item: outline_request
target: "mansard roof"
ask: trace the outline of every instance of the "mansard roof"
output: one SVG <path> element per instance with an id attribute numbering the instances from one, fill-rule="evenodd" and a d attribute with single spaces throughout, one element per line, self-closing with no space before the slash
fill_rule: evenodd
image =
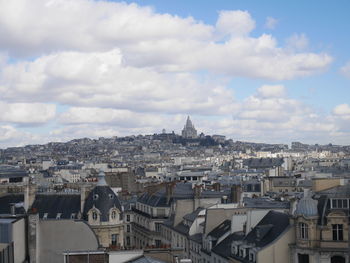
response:
<path id="1" fill-rule="evenodd" d="M 222 236 L 229 231 L 230 231 L 231 227 L 231 220 L 225 220 L 219 225 L 212 230 L 212 231 L 208 233 L 208 236 L 215 237 L 213 238 L 218 239 Z"/>
<path id="2" fill-rule="evenodd" d="M 287 214 L 274 211 L 269 211 L 260 221 L 248 234 L 244 240 L 245 241 L 250 244 L 254 244 L 256 248 L 257 247 L 263 247 L 269 244 L 279 237 L 289 226 L 289 217 Z"/>
<path id="3" fill-rule="evenodd" d="M 16 214 L 23 214 L 26 212 L 21 204 L 24 202 L 24 195 L 22 194 L 5 194 L 7 195 L 0 196 L 0 214 L 11 214 L 11 205 L 18 204 L 15 209 Z"/>
<path id="4" fill-rule="evenodd" d="M 80 211 L 80 195 L 76 194 L 37 194 L 33 203 L 32 207 L 32 211 L 37 211 L 39 214 L 39 218 L 43 218 L 46 213 L 47 215 L 46 219 L 56 219 L 57 214 L 61 213 L 60 218 L 63 219 L 70 219 L 73 214 L 77 215 Z"/>
<path id="5" fill-rule="evenodd" d="M 98 209 L 101 213 L 100 218 L 101 221 L 109 221 L 109 213 L 110 209 L 114 207 L 117 208 L 121 213 L 122 211 L 122 207 L 120 201 L 118 197 L 109 186 L 105 185 L 97 185 L 89 194 L 85 202 L 84 207 L 84 218 L 87 219 L 87 215 L 88 211 L 94 207 Z"/>

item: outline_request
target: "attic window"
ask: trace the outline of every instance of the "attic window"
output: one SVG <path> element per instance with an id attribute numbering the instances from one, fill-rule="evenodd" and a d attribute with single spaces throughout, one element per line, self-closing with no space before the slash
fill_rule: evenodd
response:
<path id="1" fill-rule="evenodd" d="M 112 199 L 113 199 L 113 195 L 111 194 L 109 194 L 109 198 Z"/>
<path id="2" fill-rule="evenodd" d="M 43 218 L 43 219 L 47 219 L 48 215 L 48 213 L 44 213 Z"/>
<path id="3" fill-rule="evenodd" d="M 93 200 L 97 200 L 99 196 L 97 195 L 99 194 L 94 194 L 93 196 Z"/>
<path id="4" fill-rule="evenodd" d="M 74 219 L 75 217 L 75 213 L 72 213 L 71 215 L 71 219 Z"/>
<path id="5" fill-rule="evenodd" d="M 61 213 L 57 213 L 56 218 L 56 219 L 60 219 L 61 217 Z"/>

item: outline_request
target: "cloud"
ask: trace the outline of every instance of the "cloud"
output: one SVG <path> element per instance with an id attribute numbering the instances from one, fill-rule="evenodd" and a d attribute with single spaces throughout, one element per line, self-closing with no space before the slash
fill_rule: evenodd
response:
<path id="1" fill-rule="evenodd" d="M 347 104 L 339 104 L 341 105 L 337 105 L 333 110 L 333 114 L 337 116 L 338 117 L 342 117 L 348 119 L 350 119 L 350 106 Z"/>
<path id="2" fill-rule="evenodd" d="M 271 30 L 274 29 L 275 29 L 276 25 L 277 27 L 278 21 L 278 20 L 272 17 L 267 17 L 266 20 L 264 27 Z"/>
<path id="3" fill-rule="evenodd" d="M 346 77 L 350 79 L 350 61 L 348 61 L 344 66 L 340 68 L 340 73 Z"/>
<path id="4" fill-rule="evenodd" d="M 263 97 L 284 97 L 286 94 L 286 90 L 284 86 L 282 85 L 262 85 L 258 90 L 258 94 Z"/>
<path id="5" fill-rule="evenodd" d="M 118 48 L 107 52 L 63 52 L 41 57 L 31 62 L 22 62 L 4 68 L 0 79 L 0 91 L 4 99 L 25 102 L 31 101 L 41 103 L 48 101 L 54 101 L 60 104 L 74 106 L 97 107 L 125 109 L 142 112 L 185 113 L 196 113 L 212 115 L 229 113 L 232 109 L 233 99 L 232 91 L 225 87 L 224 83 L 208 81 L 199 78 L 194 75 L 182 73 L 174 74 L 162 74 L 152 69 L 127 66 L 122 63 L 122 57 Z"/>
<path id="6" fill-rule="evenodd" d="M 225 36 L 227 35 L 232 36 L 247 36 L 255 27 L 255 22 L 247 11 L 243 11 L 239 10 L 233 11 L 224 10 L 219 12 L 219 16 L 217 21 L 216 24 L 216 30 L 221 34 Z"/>
<path id="7" fill-rule="evenodd" d="M 183 72 L 203 70 L 235 77 L 237 76 L 281 80 L 307 76 L 325 69 L 332 61 L 331 55 L 325 54 L 292 52 L 288 47 L 280 47 L 272 35 L 263 35 L 256 37 L 250 36 L 250 32 L 255 28 L 255 21 L 247 11 L 220 10 L 216 26 L 205 24 L 191 17 L 184 18 L 167 14 L 160 14 L 148 7 L 142 7 L 135 4 L 101 1 L 78 0 L 74 1 L 61 1 L 38 0 L 34 2 L 26 0 L 17 1 L 0 1 L 0 34 L 2 38 L 0 49 L 8 52 L 10 56 L 19 58 L 28 57 L 37 57 L 43 54 L 58 53 L 64 51 L 95 52 L 104 52 L 118 48 L 123 55 L 123 61 L 125 65 L 142 68 L 146 67 L 161 72 Z M 302 46 L 306 37 L 302 35 L 293 40 L 298 47 Z"/>
<path id="8" fill-rule="evenodd" d="M 309 43 L 309 41 L 306 35 L 304 34 L 294 34 L 286 40 L 287 46 L 289 48 L 295 50 L 304 50 L 308 47 Z"/>
<path id="9" fill-rule="evenodd" d="M 0 122 L 15 123 L 23 125 L 29 125 L 44 124 L 51 120 L 55 117 L 56 111 L 56 107 L 54 104 L 34 103 L 8 103 L 0 101 L 0 109 L 1 113 L 0 118 Z"/>

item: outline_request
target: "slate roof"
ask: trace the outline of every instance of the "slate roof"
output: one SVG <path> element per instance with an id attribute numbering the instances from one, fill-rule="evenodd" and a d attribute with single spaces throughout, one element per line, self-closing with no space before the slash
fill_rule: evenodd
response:
<path id="1" fill-rule="evenodd" d="M 155 207 L 169 207 L 171 203 L 175 200 L 184 199 L 192 199 L 195 197 L 194 190 L 190 183 L 177 183 L 174 187 L 173 193 L 168 204 L 167 197 L 165 188 L 161 189 L 153 194 L 145 193 L 138 198 L 138 202 L 139 202 Z M 201 193 L 200 198 L 215 198 L 215 197 L 219 198 L 225 195 L 228 196 L 230 195 L 230 189 L 227 189 L 223 191 L 219 191 L 203 190 Z"/>
<path id="2" fill-rule="evenodd" d="M 221 224 L 216 227 L 210 232 L 209 231 L 208 236 L 211 236 L 215 238 L 216 239 L 218 239 L 226 233 L 231 229 L 231 220 L 226 220 L 221 223 Z"/>
<path id="3" fill-rule="evenodd" d="M 187 214 L 183 217 L 184 219 L 190 221 L 190 222 L 194 222 L 194 221 L 197 217 L 199 213 L 203 210 L 204 210 L 204 208 L 198 207 L 196 210 L 191 213 Z"/>
<path id="4" fill-rule="evenodd" d="M 38 212 L 40 218 L 43 218 L 44 214 L 47 213 L 47 219 L 56 219 L 57 213 L 61 213 L 60 219 L 70 219 L 73 212 L 76 216 L 80 211 L 80 195 L 76 194 L 37 194 L 33 203 L 32 208 Z"/>
<path id="5" fill-rule="evenodd" d="M 289 209 L 290 207 L 290 202 L 288 201 L 281 201 L 273 200 L 265 198 L 254 198 L 244 197 L 243 200 L 244 206 L 248 208 L 274 208 Z"/>
<path id="6" fill-rule="evenodd" d="M 289 217 L 287 214 L 273 211 L 269 211 L 260 221 L 248 234 L 244 240 L 245 241 L 250 244 L 254 244 L 256 248 L 257 247 L 263 247 L 269 244 L 279 237 L 282 233 L 282 232 L 286 230 L 289 225 Z"/>
<path id="7" fill-rule="evenodd" d="M 27 177 L 28 175 L 26 171 L 15 166 L 5 165 L 0 165 L 0 178 L 12 178 L 23 177 Z"/>
<path id="8" fill-rule="evenodd" d="M 7 195 L 0 196 L 0 214 L 11 214 L 11 204 L 19 204 L 24 202 L 24 195 L 22 194 L 5 194 Z M 17 214 L 24 214 L 25 212 L 24 208 L 21 206 L 15 208 L 16 215 Z"/>
<path id="9" fill-rule="evenodd" d="M 127 263 L 165 263 L 165 261 L 163 261 L 156 259 L 146 256 L 143 255 L 138 258 L 127 261 Z"/>
<path id="10" fill-rule="evenodd" d="M 201 244 L 202 242 L 202 238 L 203 234 L 202 233 L 198 233 L 193 235 L 192 234 L 189 238 L 190 240 L 194 240 L 193 241 Z"/>
<path id="11" fill-rule="evenodd" d="M 228 259 L 230 257 L 231 253 L 231 245 L 233 241 L 241 240 L 245 237 L 244 232 L 236 232 L 231 234 L 227 237 L 221 242 L 212 249 L 212 253 L 213 252 L 216 254 Z"/>
<path id="12" fill-rule="evenodd" d="M 317 199 L 318 203 L 317 207 L 318 215 L 319 215 L 318 224 L 322 225 L 326 225 L 327 223 L 327 215 L 332 211 L 330 202 L 332 198 L 349 199 L 350 197 L 350 184 L 345 184 L 347 185 L 338 186 L 325 190 L 317 192 L 315 199 Z M 346 215 L 350 213 L 350 208 L 342 208 L 344 209 L 340 209 L 345 212 Z"/>
<path id="13" fill-rule="evenodd" d="M 116 207 L 121 213 L 122 211 L 122 207 L 118 197 L 109 186 L 105 185 L 98 185 L 90 192 L 85 202 L 84 207 L 84 218 L 87 219 L 87 214 L 90 209 L 94 207 L 98 209 L 101 213 L 100 218 L 100 220 L 105 222 L 109 221 L 109 212 L 111 208 Z"/>
<path id="14" fill-rule="evenodd" d="M 284 161 L 283 158 L 252 158 L 248 159 L 244 159 L 243 161 L 243 165 L 245 166 L 248 166 L 250 168 L 270 168 L 280 166 L 282 165 Z"/>

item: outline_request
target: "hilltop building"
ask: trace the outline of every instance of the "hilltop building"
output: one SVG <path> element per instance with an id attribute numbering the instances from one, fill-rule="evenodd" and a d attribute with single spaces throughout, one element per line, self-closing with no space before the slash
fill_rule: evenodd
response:
<path id="1" fill-rule="evenodd" d="M 197 138 L 197 131 L 194 126 L 188 115 L 188 117 L 186 123 L 182 131 L 182 137 L 187 138 L 194 139 L 192 138 Z"/>

